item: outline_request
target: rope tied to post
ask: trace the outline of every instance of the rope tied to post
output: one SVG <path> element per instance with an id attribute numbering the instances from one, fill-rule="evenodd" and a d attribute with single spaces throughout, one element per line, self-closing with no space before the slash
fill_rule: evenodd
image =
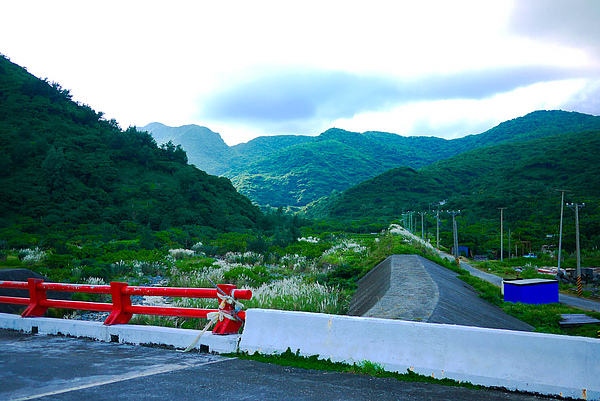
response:
<path id="1" fill-rule="evenodd" d="M 228 318 L 232 320 L 241 321 L 237 314 L 244 306 L 241 302 L 234 297 L 235 289 L 232 291 L 230 296 L 226 294 L 221 290 L 219 289 L 220 293 L 217 293 L 217 296 L 221 301 L 219 305 L 219 320 L 221 321 L 223 320 L 223 316 Z M 226 303 L 234 306 L 234 312 L 233 316 L 226 313 L 221 310 L 224 309 Z M 214 311 L 210 313 L 215 313 Z"/>
<path id="2" fill-rule="evenodd" d="M 241 310 L 244 306 L 241 302 L 234 298 L 234 294 L 235 290 L 232 291 L 231 296 L 226 294 L 213 283 L 218 290 L 217 295 L 218 299 L 220 299 L 219 310 L 215 312 L 209 312 L 207 315 L 208 322 L 196 338 L 183 352 L 189 352 L 194 348 L 202 336 L 210 327 L 218 321 L 223 321 L 224 319 L 228 319 L 236 321 L 242 321 L 237 315 L 237 312 Z M 227 304 L 234 305 L 233 314 L 228 313 L 223 310 Z"/>

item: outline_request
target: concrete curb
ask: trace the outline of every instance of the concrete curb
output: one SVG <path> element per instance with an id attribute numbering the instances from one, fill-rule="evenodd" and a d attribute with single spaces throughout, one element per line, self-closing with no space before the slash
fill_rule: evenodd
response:
<path id="1" fill-rule="evenodd" d="M 598 400 L 600 395 L 600 340 L 587 338 L 443 324 L 426 323 L 384 319 L 273 310 L 249 309 L 246 315 L 246 325 L 240 344 L 240 351 L 253 352 L 268 354 L 285 352 L 288 348 L 305 356 L 318 354 L 320 358 L 351 363 L 359 363 L 366 360 L 382 365 L 386 370 L 404 373 L 409 369 L 417 373 L 438 378 L 449 378 L 490 387 L 503 387 L 509 389 L 549 395 Z"/>
<path id="2" fill-rule="evenodd" d="M 438 378 L 449 378 L 490 387 L 502 387 L 506 389 L 600 401 L 600 340 L 588 338 L 452 325 L 372 318 L 274 310 L 248 309 L 246 316 L 246 324 L 243 335 L 216 336 L 206 332 L 196 346 L 210 352 L 223 353 L 242 351 L 268 354 L 285 352 L 288 348 L 305 356 L 318 355 L 323 359 L 353 363 L 368 361 L 382 365 L 386 370 L 404 373 L 408 369 L 417 373 Z M 83 337 L 108 342 L 160 345 L 183 349 L 193 342 L 200 331 L 152 326 L 118 325 L 106 326 L 99 322 L 46 318 L 22 318 L 18 315 L 1 313 L 0 328 L 39 334 Z"/>
<path id="3" fill-rule="evenodd" d="M 18 315 L 0 313 L 0 328 L 44 335 L 62 335 L 87 338 L 107 342 L 115 342 L 139 345 L 154 345 L 172 347 L 179 349 L 185 349 L 193 342 L 199 333 L 197 330 L 150 326 L 131 325 L 127 324 L 121 325 L 106 326 L 100 322 L 96 322 L 38 317 L 23 318 Z M 206 332 L 194 348 L 207 352 L 224 353 L 236 352 L 241 335 L 214 335 L 210 332 Z"/>

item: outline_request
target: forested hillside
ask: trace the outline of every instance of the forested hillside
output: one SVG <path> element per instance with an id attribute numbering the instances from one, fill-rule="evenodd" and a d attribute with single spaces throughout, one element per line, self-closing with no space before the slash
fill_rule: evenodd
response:
<path id="1" fill-rule="evenodd" d="M 96 235 L 105 238 L 134 237 L 141 232 L 152 232 L 176 228 L 194 231 L 227 231 L 255 227 L 262 214 L 247 198 L 237 193 L 228 179 L 212 176 L 188 164 L 186 153 L 181 147 L 168 143 L 158 146 L 150 134 L 131 128 L 123 131 L 114 120 L 108 121 L 90 107 L 73 102 L 69 93 L 58 84 L 36 78 L 1 55 L 0 60 L 0 194 L 0 240 L 8 241 L 11 246 L 27 246 L 39 243 L 41 237 L 82 236 Z"/>
<path id="2" fill-rule="evenodd" d="M 140 131 L 151 131 L 153 137 L 159 146 L 171 142 L 182 147 L 186 152 L 189 161 L 199 169 L 214 175 L 221 175 L 230 168 L 229 163 L 229 148 L 217 132 L 216 134 L 208 128 L 195 125 L 188 125 L 176 128 L 169 127 L 159 123 L 152 123 L 140 129 Z"/>
<path id="3" fill-rule="evenodd" d="M 402 167 L 420 168 L 473 149 L 546 137 L 562 133 L 577 132 L 587 129 L 600 129 L 600 117 L 573 112 L 555 111 L 536 111 L 525 116 L 505 122 L 483 133 L 453 140 L 430 137 L 406 137 L 390 133 L 376 132 L 355 133 L 333 128 L 315 137 L 291 136 L 259 137 L 247 143 L 214 152 L 205 159 L 201 157 L 197 159 L 188 151 L 192 163 L 212 168 L 214 172 L 229 177 L 237 189 L 260 205 L 301 207 L 337 191 L 341 191 L 393 168 Z M 177 144 L 176 132 L 189 130 L 187 126 L 173 129 L 171 138 Z M 184 149 L 202 147 L 201 142 L 190 144 L 185 143 Z M 154 132 L 155 128 L 151 126 L 144 127 Z"/>
<path id="4" fill-rule="evenodd" d="M 405 211 L 418 212 L 436 210 L 438 201 L 448 200 L 442 209 L 461 210 L 460 219 L 465 224 L 466 236 L 470 229 L 477 233 L 479 239 L 491 237 L 499 222 L 499 207 L 505 207 L 505 221 L 522 240 L 535 241 L 540 245 L 547 241 L 546 236 L 557 234 L 560 208 L 560 193 L 557 189 L 569 190 L 566 200 L 572 202 L 587 203 L 582 212 L 582 234 L 587 247 L 600 242 L 600 129 L 558 135 L 520 143 L 499 145 L 470 151 L 416 170 L 409 168 L 396 168 L 358 185 L 337 196 L 316 205 L 310 213 L 314 216 L 353 220 L 399 219 Z M 568 224 L 573 225 L 572 212 L 567 209 Z M 566 241 L 572 249 L 574 237 Z M 442 213 L 442 219 L 447 220 L 449 215 Z"/>

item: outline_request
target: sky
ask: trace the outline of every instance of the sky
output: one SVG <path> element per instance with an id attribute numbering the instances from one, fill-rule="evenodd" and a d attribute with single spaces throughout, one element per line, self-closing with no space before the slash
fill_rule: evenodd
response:
<path id="1" fill-rule="evenodd" d="M 480 133 L 504 121 L 541 109 L 559 109 L 600 115 L 600 0 L 388 1 L 221 1 L 60 1 L 0 1 L 0 52 L 33 74 L 68 88 L 76 101 L 87 104 L 124 128 L 158 122 L 173 127 L 196 123 L 219 133 L 230 146 L 259 136 L 288 134 L 317 135 L 332 127 L 358 132 L 383 131 L 407 136 L 420 135 L 454 138 Z"/>

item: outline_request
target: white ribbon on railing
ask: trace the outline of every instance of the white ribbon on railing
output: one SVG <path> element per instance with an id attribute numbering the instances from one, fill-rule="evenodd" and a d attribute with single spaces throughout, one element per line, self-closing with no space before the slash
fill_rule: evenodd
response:
<path id="1" fill-rule="evenodd" d="M 182 352 L 188 352 L 194 348 L 204 333 L 214 324 L 218 321 L 223 321 L 225 318 L 236 321 L 241 321 L 241 319 L 237 316 L 237 312 L 242 309 L 244 305 L 233 297 L 233 292 L 236 290 L 232 290 L 232 296 L 230 296 L 217 292 L 217 296 L 221 301 L 219 305 L 219 310 L 215 312 L 209 312 L 207 315 L 208 322 L 200 333 L 193 342 Z M 223 311 L 223 310 L 226 305 L 226 302 L 234 306 L 234 314 L 232 315 Z"/>

